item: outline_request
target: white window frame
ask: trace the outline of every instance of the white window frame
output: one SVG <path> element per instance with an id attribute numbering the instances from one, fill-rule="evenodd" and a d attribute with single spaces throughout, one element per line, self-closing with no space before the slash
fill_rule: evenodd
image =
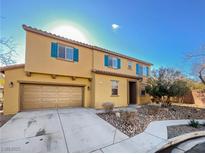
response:
<path id="1" fill-rule="evenodd" d="M 146 76 L 146 67 L 145 66 L 141 66 L 143 67 L 143 76 Z"/>
<path id="2" fill-rule="evenodd" d="M 118 67 L 118 62 L 116 57 L 112 57 L 112 68 L 117 69 Z"/>
<path id="3" fill-rule="evenodd" d="M 128 69 L 132 69 L 132 62 L 130 61 L 128 61 Z"/>
<path id="4" fill-rule="evenodd" d="M 59 53 L 60 47 L 64 47 L 64 55 L 65 53 L 65 46 L 59 44 L 57 52 L 58 54 L 57 53 L 58 58 L 66 59 L 65 58 L 64 56 L 64 58 L 60 57 L 60 51 Z M 66 56 L 66 55 L 65 54 L 65 56 Z"/>
<path id="5" fill-rule="evenodd" d="M 108 59 L 108 67 L 110 67 L 116 69 L 118 68 L 118 58 L 116 57 L 110 56 L 109 54 Z"/>
<path id="6" fill-rule="evenodd" d="M 149 67 L 146 66 L 143 66 L 143 74 L 142 74 L 143 76 L 149 76 Z M 147 70 L 148 69 L 148 70 Z M 148 72 L 147 72 L 148 71 Z"/>
<path id="7" fill-rule="evenodd" d="M 108 56 L 108 67 L 112 67 L 113 63 L 112 61 L 112 57 L 110 56 Z"/>
<path id="8" fill-rule="evenodd" d="M 66 47 L 66 52 L 65 50 L 66 54 L 65 52 L 66 56 L 66 60 L 73 61 L 74 61 L 74 49 L 70 47 Z M 68 55 L 68 51 L 72 51 L 72 58 L 70 60 L 69 57 L 66 55 Z M 71 49 L 72 50 L 67 50 L 67 49 Z"/>
<path id="9" fill-rule="evenodd" d="M 142 86 L 140 92 L 141 90 L 140 94 L 141 93 L 140 95 L 142 96 L 146 96 L 146 93 L 145 86 Z M 144 95 L 143 93 L 144 91 Z"/>
<path id="10" fill-rule="evenodd" d="M 58 48 L 58 52 L 57 50 L 58 53 L 57 56 L 59 57 L 57 58 L 63 59 L 69 61 L 74 61 L 74 48 L 63 45 L 59 44 Z M 60 46 L 63 47 L 64 47 L 64 51 L 65 57 L 63 58 L 59 56 L 59 50 Z M 68 58 L 68 50 L 66 49 L 72 49 L 72 58 L 70 58 L 72 59 Z"/>
<path id="11" fill-rule="evenodd" d="M 115 80 L 111 80 L 111 95 L 114 96 L 118 96 L 119 94 L 119 81 Z M 114 95 L 113 90 L 117 90 L 117 93 L 115 94 Z M 115 85 L 114 86 L 114 84 L 115 84 Z M 115 86 L 116 86 L 116 87 L 115 88 Z"/>

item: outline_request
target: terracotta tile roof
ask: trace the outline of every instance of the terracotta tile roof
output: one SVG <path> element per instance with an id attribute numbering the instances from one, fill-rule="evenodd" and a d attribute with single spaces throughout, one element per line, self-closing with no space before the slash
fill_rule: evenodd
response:
<path id="1" fill-rule="evenodd" d="M 15 65 L 3 66 L 5 67 L 0 67 L 0 72 L 2 72 L 3 74 L 4 71 L 18 68 L 22 68 L 26 65 L 24 64 L 13 64 Z"/>
<path id="2" fill-rule="evenodd" d="M 71 43 L 76 45 L 80 45 L 88 48 L 100 51 L 110 54 L 111 54 L 124 58 L 138 62 L 143 63 L 148 65 L 152 65 L 154 64 L 144 61 L 131 57 L 125 55 L 112 51 L 110 51 L 110 50 L 99 47 L 84 43 L 70 39 L 54 34 L 49 32 L 45 31 L 35 28 L 34 28 L 30 26 L 24 25 L 22 26 L 24 30 L 35 33 L 46 36 L 51 37 L 55 39 L 57 39 Z"/>
<path id="3" fill-rule="evenodd" d="M 135 79 L 140 80 L 144 79 L 141 77 L 130 75 L 129 75 L 118 73 L 105 71 L 93 69 L 92 72 L 96 73 L 97 74 L 109 75 L 114 76 L 122 77 Z"/>

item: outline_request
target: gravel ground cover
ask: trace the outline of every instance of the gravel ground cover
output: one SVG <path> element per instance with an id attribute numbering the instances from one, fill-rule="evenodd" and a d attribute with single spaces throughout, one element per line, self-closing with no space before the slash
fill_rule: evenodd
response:
<path id="1" fill-rule="evenodd" d="M 0 127 L 4 125 L 7 121 L 11 119 L 14 115 L 3 115 L 3 113 L 0 113 Z"/>
<path id="2" fill-rule="evenodd" d="M 205 126 L 201 125 L 200 124 L 198 128 L 196 128 L 186 125 L 178 125 L 176 126 L 168 126 L 167 129 L 168 137 L 169 139 L 174 137 L 182 135 L 188 133 L 199 131 L 205 131 Z"/>
<path id="3" fill-rule="evenodd" d="M 140 108 L 136 108 L 136 110 L 134 111 L 117 111 L 106 113 L 98 113 L 98 116 L 105 120 L 118 129 L 130 137 L 140 133 L 144 131 L 150 122 L 154 121 L 165 120 L 169 120 L 190 119 L 204 119 L 205 117 L 205 109 L 199 109 L 187 107 L 177 106 L 172 106 L 167 108 L 163 108 L 158 106 L 150 105 L 145 105 Z"/>

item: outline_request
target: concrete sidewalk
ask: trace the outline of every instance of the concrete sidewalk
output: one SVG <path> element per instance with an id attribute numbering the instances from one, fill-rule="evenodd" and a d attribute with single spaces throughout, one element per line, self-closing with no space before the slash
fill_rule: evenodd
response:
<path id="1" fill-rule="evenodd" d="M 155 121 L 150 123 L 144 132 L 134 136 L 130 138 L 119 142 L 119 143 L 112 145 L 106 147 L 101 149 L 102 152 L 111 153 L 153 153 L 161 149 L 163 146 L 168 145 L 174 144 L 181 140 L 191 137 L 194 135 L 197 135 L 197 132 L 193 133 L 193 135 L 191 134 L 183 135 L 183 137 L 175 138 L 169 140 L 167 134 L 167 126 L 188 124 L 189 120 L 167 120 L 163 121 Z M 205 131 L 199 133 L 200 136 L 205 135 Z M 205 123 L 205 120 L 197 120 L 201 123 Z"/>

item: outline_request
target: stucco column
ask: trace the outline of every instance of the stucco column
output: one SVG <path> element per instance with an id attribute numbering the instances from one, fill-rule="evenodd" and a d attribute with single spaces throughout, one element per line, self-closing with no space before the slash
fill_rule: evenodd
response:
<path id="1" fill-rule="evenodd" d="M 137 80 L 136 85 L 136 89 L 137 95 L 136 93 L 137 98 L 136 96 L 137 101 L 136 99 L 137 104 L 140 104 L 140 84 L 139 80 Z"/>

